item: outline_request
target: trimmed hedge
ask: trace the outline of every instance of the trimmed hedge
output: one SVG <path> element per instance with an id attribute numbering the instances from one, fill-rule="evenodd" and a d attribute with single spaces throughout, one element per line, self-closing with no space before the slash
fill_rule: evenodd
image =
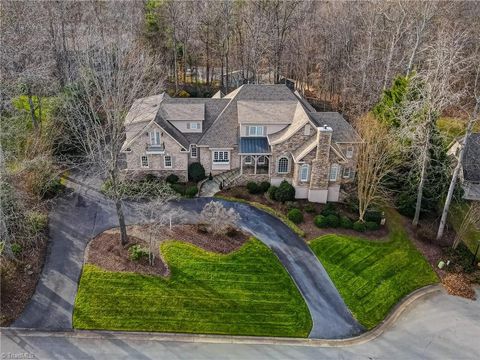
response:
<path id="1" fill-rule="evenodd" d="M 326 217 L 322 215 L 317 215 L 314 219 L 314 223 L 317 227 L 321 228 L 325 228 L 328 227 L 328 223 Z"/>
<path id="2" fill-rule="evenodd" d="M 341 216 L 340 219 L 340 227 L 346 229 L 352 229 L 353 225 L 353 223 L 351 219 L 346 216 Z"/>
<path id="3" fill-rule="evenodd" d="M 287 201 L 293 201 L 295 197 L 295 190 L 293 186 L 288 182 L 285 180 L 283 180 L 278 188 L 275 193 L 276 200 L 281 202 L 283 203 Z"/>
<path id="4" fill-rule="evenodd" d="M 365 223 L 362 222 L 357 220 L 353 225 L 353 230 L 360 232 L 364 232 L 366 231 L 366 227 Z"/>
<path id="5" fill-rule="evenodd" d="M 270 199 L 273 200 L 277 200 L 276 197 L 276 195 L 278 188 L 277 186 L 271 185 L 268 190 L 267 193 Z"/>
<path id="6" fill-rule="evenodd" d="M 326 215 L 326 220 L 329 227 L 336 228 L 338 227 L 340 223 L 339 218 L 337 215 L 331 214 L 327 216 Z"/>
<path id="7" fill-rule="evenodd" d="M 252 182 L 248 182 L 246 186 L 249 193 L 252 194 L 258 194 L 260 191 L 260 187 L 256 184 L 258 183 Z"/>
<path id="8" fill-rule="evenodd" d="M 204 167 L 198 162 L 197 162 L 190 164 L 188 168 L 188 176 L 191 181 L 198 182 L 206 178 Z"/>
<path id="9" fill-rule="evenodd" d="M 260 192 L 263 193 L 264 193 L 268 191 L 270 187 L 270 183 L 267 181 L 263 181 L 259 184 Z"/>
<path id="10" fill-rule="evenodd" d="M 332 203 L 327 203 L 323 209 L 322 208 L 321 215 L 325 216 L 334 215 L 338 217 L 338 213 L 335 207 Z"/>
<path id="11" fill-rule="evenodd" d="M 174 174 L 171 174 L 166 177 L 166 182 L 170 184 L 176 184 L 178 182 L 179 178 L 178 176 Z"/>
<path id="12" fill-rule="evenodd" d="M 372 221 L 366 221 L 365 226 L 366 226 L 366 230 L 371 231 L 378 230 L 380 227 L 379 223 Z"/>
<path id="13" fill-rule="evenodd" d="M 295 209 L 290 210 L 287 215 L 288 219 L 292 221 L 293 223 L 298 224 L 304 221 L 304 218 L 302 213 L 299 209 L 293 208 Z"/>

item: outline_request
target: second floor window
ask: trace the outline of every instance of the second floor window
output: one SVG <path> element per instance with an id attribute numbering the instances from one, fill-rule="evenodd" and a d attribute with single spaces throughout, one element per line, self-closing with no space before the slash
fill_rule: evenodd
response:
<path id="1" fill-rule="evenodd" d="M 155 129 L 150 132 L 150 144 L 156 146 L 160 146 L 161 142 L 160 141 L 160 131 L 156 129 Z"/>
<path id="2" fill-rule="evenodd" d="M 253 125 L 255 126 L 249 126 L 248 129 L 248 136 L 264 136 L 264 128 L 265 127 L 256 125 L 258 126 Z"/>
<path id="3" fill-rule="evenodd" d="M 187 129 L 196 130 L 200 130 L 201 128 L 201 127 L 200 123 L 196 122 L 191 122 L 193 123 L 187 123 Z"/>
<path id="4" fill-rule="evenodd" d="M 191 157 L 193 158 L 197 158 L 197 149 L 196 145 L 191 145 Z"/>
<path id="5" fill-rule="evenodd" d="M 347 158 L 351 158 L 353 157 L 353 153 L 354 149 L 353 146 L 348 146 L 346 152 L 346 156 Z"/>

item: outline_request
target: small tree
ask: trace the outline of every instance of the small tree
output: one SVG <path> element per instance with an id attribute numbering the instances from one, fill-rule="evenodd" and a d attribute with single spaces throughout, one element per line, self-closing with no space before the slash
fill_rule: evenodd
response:
<path id="1" fill-rule="evenodd" d="M 221 202 L 211 201 L 205 205 L 200 215 L 200 222 L 206 224 L 209 231 L 216 235 L 219 235 L 225 233 L 229 227 L 235 226 L 240 219 L 239 214 L 235 210 L 231 208 L 227 210 Z"/>
<path id="2" fill-rule="evenodd" d="M 287 201 L 293 201 L 295 197 L 295 188 L 289 183 L 285 180 L 281 182 L 281 183 L 277 190 L 275 192 L 275 198 L 277 201 L 281 201 L 283 203 Z"/>
<path id="3" fill-rule="evenodd" d="M 199 163 L 197 162 L 189 165 L 188 170 L 188 174 L 189 180 L 196 182 L 200 181 L 204 179 L 205 179 L 205 170 L 203 166 Z"/>

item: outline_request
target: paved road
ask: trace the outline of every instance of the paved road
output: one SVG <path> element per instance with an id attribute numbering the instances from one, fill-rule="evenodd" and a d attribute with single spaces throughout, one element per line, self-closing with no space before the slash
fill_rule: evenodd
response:
<path id="1" fill-rule="evenodd" d="M 74 300 L 83 263 L 84 250 L 88 240 L 97 234 L 117 225 L 113 204 L 98 193 L 95 189 L 82 185 L 77 185 L 76 191 L 60 199 L 50 217 L 50 244 L 47 253 L 46 262 L 34 295 L 21 316 L 14 323 L 12 327 L 44 329 L 71 329 Z M 352 316 L 321 264 L 303 241 L 284 224 L 276 218 L 248 205 L 222 201 L 228 206 L 234 207 L 241 215 L 241 227 L 252 233 L 272 249 L 289 272 L 305 299 L 313 319 L 313 327 L 309 337 L 318 338 L 345 338 L 360 333 L 363 329 Z M 199 198 L 191 200 L 183 200 L 170 206 L 180 206 L 189 211 L 192 216 L 200 211 L 205 203 L 212 200 L 208 198 Z M 146 221 L 131 207 L 127 205 L 125 210 L 127 223 L 132 224 Z"/>
<path id="2" fill-rule="evenodd" d="M 100 338 L 94 333 L 87 337 L 77 337 L 74 332 L 71 336 L 35 333 L 27 334 L 10 329 L 3 330 L 1 336 L 1 346 L 2 358 L 9 354 L 28 354 L 22 358 L 49 359 L 145 359 L 281 359 L 402 359 L 477 359 L 480 352 L 480 300 L 475 302 L 441 293 L 435 293 L 426 298 L 422 298 L 401 316 L 395 325 L 378 338 L 367 343 L 346 347 L 335 348 L 273 345 L 208 344 L 204 343 L 156 341 L 111 335 L 107 338 Z M 480 288 L 476 295 L 480 298 Z"/>

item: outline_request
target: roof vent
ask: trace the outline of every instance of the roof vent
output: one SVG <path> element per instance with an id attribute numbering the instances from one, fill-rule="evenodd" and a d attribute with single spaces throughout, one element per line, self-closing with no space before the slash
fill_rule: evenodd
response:
<path id="1" fill-rule="evenodd" d="M 325 128 L 323 129 L 325 129 L 329 128 L 328 127 L 327 123 L 326 125 L 325 123 L 323 127 Z"/>

